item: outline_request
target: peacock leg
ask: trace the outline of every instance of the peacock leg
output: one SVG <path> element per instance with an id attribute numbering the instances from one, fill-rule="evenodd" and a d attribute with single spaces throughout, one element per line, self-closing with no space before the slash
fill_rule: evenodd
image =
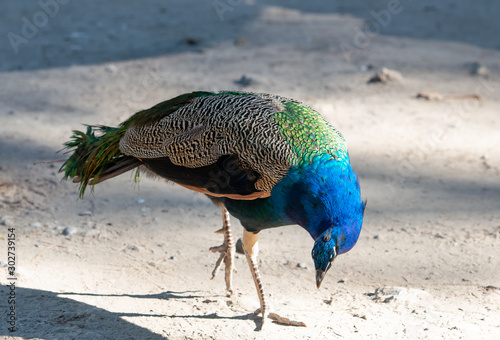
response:
<path id="1" fill-rule="evenodd" d="M 261 307 L 254 313 L 258 314 L 262 313 L 262 323 L 264 323 L 268 313 L 268 306 L 263 289 L 262 282 L 258 266 L 258 261 L 257 259 L 259 250 L 258 247 L 258 233 L 254 233 L 244 230 L 242 241 L 244 250 L 257 291 Z"/>
<path id="2" fill-rule="evenodd" d="M 235 246 L 233 241 L 231 229 L 230 230 L 229 214 L 226 208 L 221 204 L 221 208 L 223 220 L 223 226 L 221 230 L 216 231 L 216 233 L 224 233 L 224 243 L 220 246 L 211 247 L 210 250 L 213 252 L 221 252 L 220 256 L 216 263 L 215 267 L 212 273 L 212 279 L 215 278 L 223 260 L 225 264 L 225 276 L 226 288 L 230 295 L 233 293 L 232 288 L 232 276 L 234 268 Z"/>
<path id="3" fill-rule="evenodd" d="M 243 245 L 248 263 L 252 274 L 259 298 L 261 307 L 256 310 L 255 314 L 259 314 L 262 313 L 262 324 L 264 324 L 266 318 L 268 317 L 278 324 L 307 327 L 305 323 L 291 320 L 285 317 L 282 317 L 275 313 L 269 313 L 269 306 L 266 300 L 264 292 L 261 278 L 258 266 L 258 233 L 254 233 L 244 230 L 243 237 Z"/>

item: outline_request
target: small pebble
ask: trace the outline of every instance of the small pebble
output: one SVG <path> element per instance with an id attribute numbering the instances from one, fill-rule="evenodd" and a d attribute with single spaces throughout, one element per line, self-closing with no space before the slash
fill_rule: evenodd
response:
<path id="1" fill-rule="evenodd" d="M 92 212 L 90 211 L 86 211 L 78 213 L 79 216 L 91 216 L 92 214 Z"/>
<path id="2" fill-rule="evenodd" d="M 234 81 L 233 83 L 237 85 L 239 85 L 243 87 L 246 87 L 254 83 L 254 81 L 252 78 L 245 76 L 247 75 L 242 75 L 240 79 Z"/>
<path id="3" fill-rule="evenodd" d="M 67 227 L 62 231 L 62 235 L 70 235 L 76 233 L 77 229 L 73 226 L 69 226 Z"/>
<path id="4" fill-rule="evenodd" d="M 137 202 L 137 204 L 144 204 L 145 202 L 145 200 L 141 198 L 142 199 L 138 199 Z"/>
<path id="5" fill-rule="evenodd" d="M 8 227 L 12 227 L 14 223 L 13 222 L 13 221 L 9 219 L 4 219 L 6 220 L 2 220 L 0 224 Z"/>
<path id="6" fill-rule="evenodd" d="M 170 256 L 169 259 L 171 260 L 175 260 L 176 259 L 175 256 Z"/>
<path id="7" fill-rule="evenodd" d="M 382 68 L 382 69 L 369 79 L 368 82 L 369 84 L 376 83 L 400 82 L 404 79 L 400 73 L 400 72 L 386 68 Z"/>
<path id="8" fill-rule="evenodd" d="M 307 269 L 308 269 L 307 265 L 304 263 L 297 263 L 296 267 L 298 268 Z"/>
<path id="9" fill-rule="evenodd" d="M 187 45 L 194 46 L 199 44 L 199 40 L 195 38 L 191 37 L 187 37 L 185 40 L 185 42 Z"/>
<path id="10" fill-rule="evenodd" d="M 105 68 L 106 71 L 112 73 L 116 72 L 117 71 L 117 67 L 115 65 L 111 64 L 109 66 L 108 64 Z"/>
<path id="11" fill-rule="evenodd" d="M 34 222 L 29 225 L 33 228 L 40 228 L 42 226 L 40 222 Z"/>
<path id="12" fill-rule="evenodd" d="M 242 238 L 239 238 L 236 242 L 235 249 L 237 253 L 244 254 L 244 250 L 243 245 Z"/>
<path id="13" fill-rule="evenodd" d="M 387 303 L 391 302 L 394 298 L 394 296 L 390 296 L 388 297 L 381 302 L 386 303 Z"/>
<path id="14" fill-rule="evenodd" d="M 489 69 L 484 65 L 478 62 L 474 62 L 470 64 L 470 74 L 473 76 L 478 76 L 487 78 L 490 74 L 491 73 Z"/>

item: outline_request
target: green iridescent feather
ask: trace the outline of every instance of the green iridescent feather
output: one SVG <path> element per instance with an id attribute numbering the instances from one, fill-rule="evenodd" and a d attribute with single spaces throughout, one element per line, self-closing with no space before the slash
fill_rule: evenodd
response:
<path id="1" fill-rule="evenodd" d="M 126 130 L 124 127 L 115 128 L 104 126 L 88 126 L 86 132 L 74 130 L 70 141 L 64 144 L 66 152 L 73 152 L 61 167 L 61 171 L 64 171 L 64 179 L 69 178 L 77 178 L 79 181 L 79 187 L 80 197 L 82 197 L 88 184 L 92 179 L 97 180 L 102 173 L 107 169 L 121 162 L 126 156 L 121 153 L 119 149 L 119 141 L 123 136 Z"/>
<path id="2" fill-rule="evenodd" d="M 291 101 L 283 104 L 286 109 L 281 112 L 275 113 L 274 118 L 279 127 L 282 134 L 286 136 L 294 151 L 293 159 L 289 160 L 291 164 L 296 165 L 303 163 L 311 163 L 314 156 L 323 156 L 329 153 L 334 159 L 341 160 L 347 159 L 347 147 L 344 139 L 339 132 L 314 110 L 298 102 Z"/>

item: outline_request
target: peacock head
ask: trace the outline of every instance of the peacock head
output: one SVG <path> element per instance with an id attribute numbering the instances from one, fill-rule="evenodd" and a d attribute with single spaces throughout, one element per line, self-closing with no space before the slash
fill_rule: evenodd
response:
<path id="1" fill-rule="evenodd" d="M 361 230 L 366 202 L 362 200 L 359 182 L 350 165 L 344 163 L 340 164 L 330 159 L 325 160 L 316 158 L 315 163 L 305 168 L 298 168 L 287 176 L 293 184 L 288 190 L 283 192 L 294 193 L 286 195 L 286 212 L 291 222 L 296 223 L 306 229 L 315 241 L 312 253 L 316 271 L 316 283 L 319 288 L 327 272 L 331 267 L 334 260 L 339 255 L 347 252 L 356 244 Z"/>
<path id="2" fill-rule="evenodd" d="M 329 270 L 339 251 L 339 246 L 338 246 L 335 238 L 332 238 L 332 229 L 328 229 L 315 243 L 312 252 L 312 256 L 315 264 L 316 274 L 316 284 L 319 289 L 327 271 Z"/>
<path id="3" fill-rule="evenodd" d="M 331 267 L 333 262 L 338 255 L 345 253 L 350 250 L 354 246 L 358 239 L 362 224 L 366 201 L 358 203 L 358 208 L 353 210 L 352 214 L 341 222 L 331 220 L 326 230 L 317 238 L 312 251 L 312 256 L 315 264 L 316 274 L 316 283 L 319 288 L 327 272 Z"/>

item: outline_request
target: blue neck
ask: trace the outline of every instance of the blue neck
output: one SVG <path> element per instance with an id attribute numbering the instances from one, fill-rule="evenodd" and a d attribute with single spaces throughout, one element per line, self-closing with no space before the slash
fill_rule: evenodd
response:
<path id="1" fill-rule="evenodd" d="M 295 170 L 291 177 L 298 176 L 287 191 L 293 193 L 287 196 L 285 212 L 293 220 L 307 230 L 315 240 L 322 236 L 327 230 L 331 228 L 332 237 L 338 239 L 339 253 L 345 253 L 353 247 L 357 240 L 361 229 L 364 205 L 361 200 L 359 183 L 348 162 L 341 163 L 325 158 L 315 159 L 313 163 L 306 167 Z"/>
<path id="2" fill-rule="evenodd" d="M 231 213 L 240 220 L 245 228 L 250 231 L 259 231 L 263 229 L 292 224 L 298 224 L 308 231 L 315 241 L 326 231 L 331 228 L 332 236 L 338 239 L 339 253 L 344 253 L 353 247 L 357 240 L 361 229 L 364 205 L 361 200 L 359 185 L 357 178 L 347 160 L 340 162 L 333 159 L 328 155 L 315 157 L 311 163 L 297 167 L 292 167 L 284 178 L 273 188 L 271 197 L 252 201 L 242 201 L 226 200 L 225 204 Z"/>

